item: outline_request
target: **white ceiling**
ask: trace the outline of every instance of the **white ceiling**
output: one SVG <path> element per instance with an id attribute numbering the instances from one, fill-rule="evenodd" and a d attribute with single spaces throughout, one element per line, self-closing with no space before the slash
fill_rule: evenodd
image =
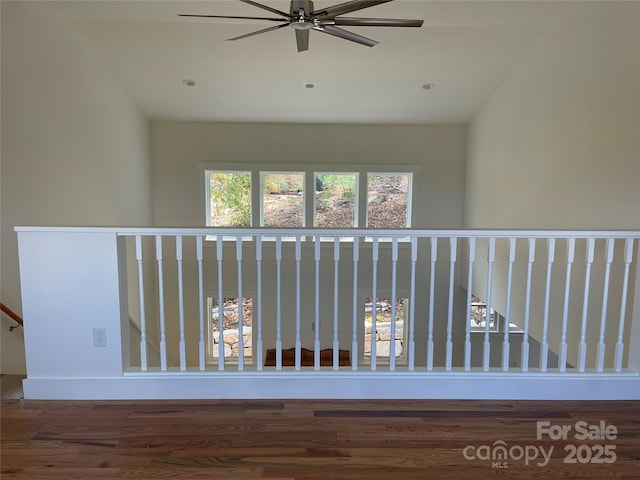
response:
<path id="1" fill-rule="evenodd" d="M 235 0 L 183 1 L 81 1 L 45 2 L 44 7 L 61 17 L 98 60 L 113 73 L 137 105 L 152 119 L 211 121 L 371 123 L 466 123 L 505 77 L 540 34 L 567 11 L 571 2 L 525 1 L 458 1 L 398 0 L 353 13 L 348 16 L 425 19 L 423 28 L 344 27 L 381 42 L 370 48 L 312 30 L 309 51 L 297 54 L 294 31 L 288 27 L 230 43 L 225 39 L 271 26 L 269 22 L 217 19 L 205 20 L 176 17 L 177 13 L 254 16 L 274 16 L 268 12 Z M 265 4 L 283 11 L 289 11 L 288 0 L 260 0 Z M 315 0 L 315 8 L 342 3 L 342 0 Z M 198 86 L 185 87 L 183 79 L 194 79 Z M 435 90 L 422 90 L 422 85 L 429 82 L 436 85 Z M 303 88 L 305 81 L 317 84 L 315 89 Z"/>

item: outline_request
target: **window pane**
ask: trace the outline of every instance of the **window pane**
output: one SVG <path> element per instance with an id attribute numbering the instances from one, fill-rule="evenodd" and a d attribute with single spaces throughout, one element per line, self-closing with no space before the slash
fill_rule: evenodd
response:
<path id="1" fill-rule="evenodd" d="M 357 174 L 324 174 L 318 173 L 315 179 L 316 190 L 315 195 L 315 226 L 322 228 L 351 228 L 356 226 L 356 196 Z"/>
<path id="2" fill-rule="evenodd" d="M 392 303 L 390 298 L 378 298 L 375 303 L 376 325 L 376 357 L 389 357 L 391 344 L 391 324 L 393 320 L 391 317 Z M 404 331 L 405 307 L 408 303 L 408 299 L 396 299 L 395 324 L 395 337 L 393 340 L 395 344 L 395 356 L 398 357 L 402 356 L 405 342 Z M 374 303 L 370 297 L 365 300 L 365 329 L 364 358 L 371 357 L 372 337 L 372 322 L 374 307 Z"/>
<path id="3" fill-rule="evenodd" d="M 210 172 L 209 176 L 210 220 L 210 226 L 224 227 L 239 226 L 251 226 L 251 174 L 248 172 Z"/>
<path id="4" fill-rule="evenodd" d="M 263 217 L 262 226 L 269 227 L 291 227 L 295 228 L 304 226 L 304 174 L 300 173 L 262 173 L 262 180 L 263 204 Z"/>
<path id="5" fill-rule="evenodd" d="M 384 228 L 388 229 L 401 228 L 406 228 L 408 225 L 408 205 L 410 182 L 410 174 L 399 175 L 387 174 L 368 174 L 367 210 L 367 227 L 372 228 Z"/>
<path id="6" fill-rule="evenodd" d="M 476 296 L 472 294 L 471 309 L 470 307 L 471 314 L 471 318 L 469 319 L 471 327 L 471 329 L 479 329 L 484 330 L 486 323 L 486 303 Z M 490 317 L 490 329 L 494 331 L 495 327 L 493 308 Z"/>
<path id="7" fill-rule="evenodd" d="M 225 358 L 230 357 L 238 357 L 239 339 L 239 330 L 238 326 L 239 316 L 239 305 L 238 298 L 224 298 L 222 307 L 223 317 L 223 333 L 222 337 L 224 345 Z M 218 298 L 210 298 L 209 303 L 211 341 L 210 343 L 211 349 L 210 353 L 212 358 L 218 358 L 220 345 L 220 329 L 219 314 L 220 310 L 219 305 Z M 248 358 L 252 356 L 252 298 L 243 298 L 242 304 L 244 357 Z"/>

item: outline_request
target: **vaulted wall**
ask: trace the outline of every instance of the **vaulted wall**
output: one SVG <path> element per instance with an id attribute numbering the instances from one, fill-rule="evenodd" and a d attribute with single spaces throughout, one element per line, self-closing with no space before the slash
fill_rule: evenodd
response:
<path id="1" fill-rule="evenodd" d="M 469 125 L 465 198 L 465 226 L 471 228 L 600 229 L 639 229 L 640 222 L 640 4 L 636 2 L 576 2 L 570 14 L 539 38 L 488 100 Z M 570 306 L 569 337 L 580 336 L 585 263 L 585 246 L 581 242 L 577 247 Z M 539 321 L 542 313 L 547 246 L 538 242 L 536 254 L 542 267 L 534 271 L 534 317 Z M 562 306 L 565 279 L 558 266 L 566 263 L 565 241 L 557 248 L 552 283 L 552 310 Z M 591 296 L 588 336 L 598 335 L 597 320 L 600 310 L 597 299 L 601 299 L 604 266 L 600 260 L 594 267 L 592 282 L 601 292 Z M 521 325 L 524 314 L 524 291 L 515 291 L 512 307 L 515 321 Z M 555 350 L 560 342 L 560 317 L 551 320 L 550 343 Z M 482 296 L 486 290 L 486 269 L 478 268 L 476 272 L 476 292 Z M 506 253 L 504 249 L 497 252 L 497 278 L 506 278 Z M 504 285 L 495 285 L 494 307 L 505 312 Z M 541 322 L 534 321 L 531 334 L 541 339 Z M 624 246 L 616 243 L 616 258 L 621 258 Z M 596 259 L 605 246 L 596 244 Z M 621 276 L 617 275 L 614 288 L 620 289 Z M 571 362 L 575 363 L 576 351 L 570 353 Z M 524 281 L 523 273 L 518 279 L 521 288 Z M 524 247 L 517 255 L 528 255 Z M 617 335 L 614 328 L 607 335 Z M 617 311 L 610 311 L 614 319 Z"/>
<path id="2" fill-rule="evenodd" d="M 17 242 L 14 225 L 150 225 L 151 219 L 150 162 L 148 121 L 113 78 L 56 19 L 31 2 L 3 2 L 1 6 L 2 90 L 2 182 L 1 186 L 2 256 L 2 302 L 21 315 L 21 306 Z M 2 373 L 25 373 L 24 347 L 21 329 L 8 334 L 9 319 L 2 317 Z M 64 311 L 56 314 L 64 320 Z"/>

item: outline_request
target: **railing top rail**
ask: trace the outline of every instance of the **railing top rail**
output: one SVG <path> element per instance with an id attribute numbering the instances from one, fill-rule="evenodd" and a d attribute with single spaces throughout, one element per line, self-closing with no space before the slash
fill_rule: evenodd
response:
<path id="1" fill-rule="evenodd" d="M 24 322 L 22 318 L 16 313 L 8 307 L 2 303 L 0 303 L 0 310 L 8 316 L 19 325 L 22 326 Z"/>
<path id="2" fill-rule="evenodd" d="M 296 228 L 298 229 L 254 228 L 182 227 L 58 227 L 16 226 L 15 232 L 52 232 L 97 233 L 113 233 L 119 236 L 203 236 L 239 236 L 248 237 L 252 236 L 273 237 L 319 236 L 328 237 L 382 237 L 387 238 L 426 237 L 447 238 L 451 237 L 466 238 L 588 238 L 640 238 L 640 230 L 549 230 L 511 229 L 345 229 Z"/>

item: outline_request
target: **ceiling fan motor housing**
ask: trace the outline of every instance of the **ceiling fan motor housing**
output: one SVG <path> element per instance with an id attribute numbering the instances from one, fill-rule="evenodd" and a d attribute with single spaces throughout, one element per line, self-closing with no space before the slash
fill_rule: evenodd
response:
<path id="1" fill-rule="evenodd" d="M 290 14 L 298 16 L 304 16 L 305 20 L 309 19 L 310 15 L 314 10 L 313 1 L 309 0 L 292 0 L 290 7 Z"/>

